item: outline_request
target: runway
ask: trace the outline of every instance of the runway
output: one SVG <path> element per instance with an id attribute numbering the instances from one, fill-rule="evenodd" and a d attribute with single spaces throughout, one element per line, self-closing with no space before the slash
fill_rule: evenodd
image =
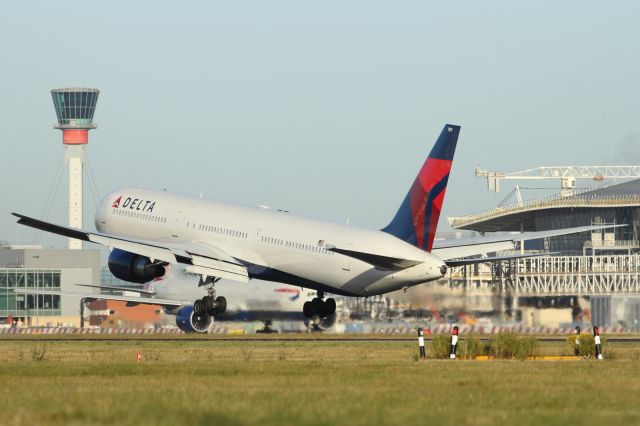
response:
<path id="1" fill-rule="evenodd" d="M 241 336 L 234 337 L 210 336 L 192 337 L 188 335 L 184 336 L 148 337 L 137 335 L 127 335 L 103 337 L 99 335 L 86 336 L 72 336 L 24 335 L 0 336 L 0 341 L 36 341 L 59 342 L 69 341 L 102 342 L 146 341 L 151 342 L 229 342 L 264 343 L 271 342 L 275 343 L 292 342 L 337 343 L 355 343 L 359 342 L 368 343 L 372 342 L 403 343 L 417 342 L 417 337 L 372 337 L 368 336 L 356 337 L 287 337 L 283 336 L 265 337 Z M 630 336 L 620 336 L 610 337 L 604 336 L 609 343 L 633 343 L 640 342 L 640 334 Z M 541 336 L 536 339 L 542 342 L 564 342 L 567 338 L 566 334 L 557 336 Z M 475 337 L 481 341 L 488 341 L 491 337 Z M 426 343 L 431 341 L 432 337 L 425 337 Z M 464 336 L 460 336 L 461 341 L 465 340 Z"/>

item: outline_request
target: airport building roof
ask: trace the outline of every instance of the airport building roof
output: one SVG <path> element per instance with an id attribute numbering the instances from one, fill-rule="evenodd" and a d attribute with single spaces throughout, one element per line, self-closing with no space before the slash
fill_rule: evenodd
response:
<path id="1" fill-rule="evenodd" d="M 481 232 L 516 231 L 532 231 L 536 230 L 535 218 L 540 216 L 542 212 L 549 213 L 554 211 L 572 209 L 616 208 L 621 207 L 640 207 L 640 178 L 619 184 L 584 192 L 580 194 L 571 196 L 559 196 L 529 200 L 524 202 L 505 205 L 460 217 L 452 217 L 448 218 L 450 224 L 453 228 L 471 230 Z"/>

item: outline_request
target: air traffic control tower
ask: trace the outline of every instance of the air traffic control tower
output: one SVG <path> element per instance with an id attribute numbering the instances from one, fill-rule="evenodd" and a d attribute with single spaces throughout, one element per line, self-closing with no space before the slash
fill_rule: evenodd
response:
<path id="1" fill-rule="evenodd" d="M 63 143 L 65 147 L 65 161 L 68 167 L 69 181 L 68 191 L 69 197 L 68 201 L 69 211 L 69 227 L 81 229 L 83 225 L 83 166 L 85 162 L 85 154 L 84 149 L 88 142 L 88 131 L 97 127 L 93 122 L 94 113 L 99 93 L 99 89 L 91 88 L 63 88 L 51 90 L 54 105 L 56 112 L 58 124 L 54 127 L 63 131 Z M 68 249 L 82 249 L 82 241 L 73 239 L 69 239 Z"/>

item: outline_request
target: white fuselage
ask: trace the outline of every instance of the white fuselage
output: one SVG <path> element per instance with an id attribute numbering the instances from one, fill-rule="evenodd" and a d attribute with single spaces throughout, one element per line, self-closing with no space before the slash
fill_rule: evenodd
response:
<path id="1" fill-rule="evenodd" d="M 96 215 L 96 228 L 103 233 L 135 239 L 165 243 L 200 243 L 214 246 L 246 264 L 250 277 L 352 296 L 366 296 L 384 293 L 426 282 L 442 277 L 441 268 L 445 263 L 436 256 L 421 250 L 385 232 L 365 230 L 301 217 L 284 212 L 261 208 L 250 208 L 214 202 L 161 191 L 132 187 L 112 192 L 104 198 Z M 398 271 L 380 270 L 367 263 L 345 255 L 326 250 L 329 246 L 353 251 L 422 262 L 414 266 Z"/>

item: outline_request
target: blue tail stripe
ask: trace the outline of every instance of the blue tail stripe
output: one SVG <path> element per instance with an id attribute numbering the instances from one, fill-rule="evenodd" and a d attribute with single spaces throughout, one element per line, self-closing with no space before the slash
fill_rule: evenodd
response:
<path id="1" fill-rule="evenodd" d="M 382 231 L 392 235 L 417 247 L 417 239 L 413 224 L 413 219 L 410 204 L 410 192 L 405 197 L 405 198 L 393 219 Z"/>
<path id="2" fill-rule="evenodd" d="M 448 182 L 449 174 L 447 174 L 430 192 L 427 197 L 426 201 L 425 218 L 426 223 L 425 223 L 423 235 L 423 247 L 418 247 L 424 250 L 428 249 L 429 237 L 432 230 L 435 235 L 435 229 L 431 230 L 429 225 L 430 225 L 430 220 L 432 213 L 432 208 L 434 203 L 434 199 L 443 191 L 445 190 Z"/>
<path id="3" fill-rule="evenodd" d="M 460 130 L 460 126 L 446 124 L 438 138 L 429 156 L 431 158 L 453 161 L 455 151 Z"/>

